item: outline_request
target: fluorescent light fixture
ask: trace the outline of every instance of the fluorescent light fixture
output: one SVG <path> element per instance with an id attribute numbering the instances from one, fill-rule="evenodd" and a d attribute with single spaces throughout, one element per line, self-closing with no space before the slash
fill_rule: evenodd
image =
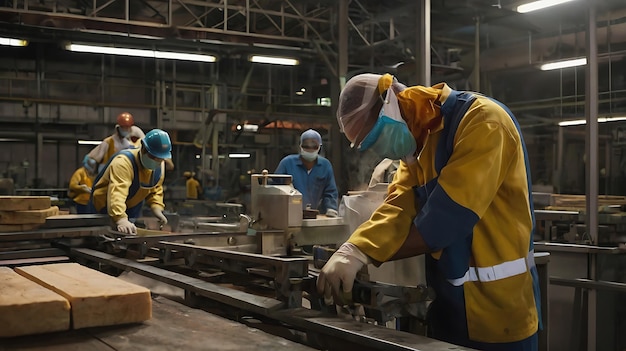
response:
<path id="1" fill-rule="evenodd" d="M 11 46 L 17 46 L 19 47 L 28 45 L 28 41 L 26 40 L 12 38 L 0 37 L 0 45 Z"/>
<path id="2" fill-rule="evenodd" d="M 91 45 L 73 44 L 68 44 L 66 47 L 67 50 L 77 52 L 93 53 L 117 55 L 152 58 L 163 59 L 181 60 L 203 62 L 216 62 L 216 57 L 212 55 L 170 52 L 142 49 L 123 48 Z"/>
<path id="3" fill-rule="evenodd" d="M 579 119 L 577 120 L 571 120 L 559 122 L 558 125 L 562 127 L 568 126 L 585 125 L 586 123 L 586 119 Z M 619 121 L 626 121 L 626 116 L 622 116 L 618 117 L 601 117 L 597 119 L 598 123 L 612 122 Z"/>
<path id="4" fill-rule="evenodd" d="M 300 64 L 298 60 L 293 58 L 281 57 L 268 56 L 252 55 L 254 56 L 250 56 L 249 61 L 257 63 L 277 64 L 280 65 L 289 65 L 291 66 Z"/>
<path id="5" fill-rule="evenodd" d="M 78 140 L 78 144 L 81 145 L 97 145 L 101 144 L 102 141 L 90 140 Z"/>
<path id="6" fill-rule="evenodd" d="M 541 70 L 552 70 L 579 66 L 588 64 L 587 63 L 587 59 L 585 58 L 579 58 L 575 59 L 571 59 L 543 64 L 540 67 Z"/>
<path id="7" fill-rule="evenodd" d="M 564 3 L 572 1 L 573 0 L 540 0 L 521 5 L 516 8 L 516 11 L 520 13 L 525 13 L 538 10 L 549 7 L 555 6 Z"/>
<path id="8" fill-rule="evenodd" d="M 229 158 L 250 158 L 251 156 L 251 154 L 249 153 L 231 153 L 227 156 L 229 156 Z"/>

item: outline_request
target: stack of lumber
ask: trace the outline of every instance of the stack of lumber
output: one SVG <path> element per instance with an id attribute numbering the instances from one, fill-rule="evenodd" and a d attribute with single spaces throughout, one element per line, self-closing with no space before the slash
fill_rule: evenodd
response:
<path id="1" fill-rule="evenodd" d="M 46 218 L 60 214 L 58 206 L 51 206 L 51 201 L 49 196 L 0 196 L 0 232 L 12 232 L 34 230 L 46 222 Z"/>
<path id="2" fill-rule="evenodd" d="M 584 195 L 551 194 L 550 201 L 550 207 L 555 208 L 585 209 L 586 205 L 586 196 Z M 626 196 L 602 195 L 598 195 L 598 206 L 622 205 L 626 205 Z"/>
<path id="3" fill-rule="evenodd" d="M 10 268 L 0 267 L 0 279 L 3 283 L 0 288 L 0 337 L 9 337 L 99 326 L 103 326 L 142 322 L 151 318 L 152 310 L 150 291 L 145 288 L 74 263 L 51 264 Z"/>

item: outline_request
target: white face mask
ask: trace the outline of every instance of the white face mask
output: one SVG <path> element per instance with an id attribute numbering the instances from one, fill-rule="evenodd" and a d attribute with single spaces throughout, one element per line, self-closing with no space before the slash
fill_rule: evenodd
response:
<path id="1" fill-rule="evenodd" d="M 314 152 L 310 152 L 306 151 L 301 147 L 300 150 L 300 154 L 302 158 L 308 161 L 313 161 L 318 157 L 319 149 L 319 148 L 315 151 Z"/>

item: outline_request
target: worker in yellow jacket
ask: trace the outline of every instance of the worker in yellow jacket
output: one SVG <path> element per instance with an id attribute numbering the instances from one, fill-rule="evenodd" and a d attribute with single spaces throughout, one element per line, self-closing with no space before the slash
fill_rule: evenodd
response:
<path id="1" fill-rule="evenodd" d="M 92 158 L 99 164 L 99 171 L 104 167 L 114 154 L 121 150 L 136 148 L 140 147 L 140 141 L 145 135 L 141 129 L 135 125 L 133 115 L 127 112 L 123 112 L 118 115 L 116 120 L 115 131 L 113 134 L 103 140 L 100 144 L 95 147 L 88 153 L 88 157 Z"/>
<path id="2" fill-rule="evenodd" d="M 401 161 L 384 201 L 366 222 L 360 225 L 324 266 L 317 280 L 318 292 L 337 301 L 351 292 L 356 274 L 364 264 L 379 264 L 387 261 L 425 254 L 427 284 L 437 292 L 428 314 L 429 335 L 440 340 L 480 350 L 537 350 L 540 309 L 538 276 L 534 261 L 532 240 L 535 224 L 527 153 L 518 122 L 508 108 L 498 101 L 477 93 L 454 90 L 444 83 L 429 87 L 420 86 L 406 87 L 389 75 L 361 74 L 349 79 L 340 95 L 337 116 L 342 132 L 357 150 L 372 150 L 382 158 L 397 159 Z"/>
<path id="3" fill-rule="evenodd" d="M 202 189 L 200 185 L 199 181 L 194 178 L 195 172 L 186 171 L 183 175 L 187 178 L 186 185 L 186 198 L 192 200 L 196 200 L 200 197 L 202 193 Z"/>
<path id="4" fill-rule="evenodd" d="M 94 182 L 92 202 L 97 213 L 107 213 L 115 224 L 118 231 L 130 234 L 136 234 L 135 219 L 139 217 L 144 203 L 149 206 L 162 225 L 167 224 L 167 219 L 163 213 L 165 206 L 163 199 L 163 182 L 165 170 L 164 160 L 171 158 L 171 141 L 168 133 L 159 129 L 152 129 L 141 141 L 141 149 L 122 150 L 111 159 L 106 167 L 98 176 Z"/>
<path id="5" fill-rule="evenodd" d="M 70 179 L 69 184 L 68 196 L 73 200 L 78 214 L 88 214 L 94 212 L 90 209 L 89 202 L 92 190 L 93 180 L 97 173 L 97 163 L 92 159 L 86 156 L 83 158 L 83 165 L 75 171 Z"/>

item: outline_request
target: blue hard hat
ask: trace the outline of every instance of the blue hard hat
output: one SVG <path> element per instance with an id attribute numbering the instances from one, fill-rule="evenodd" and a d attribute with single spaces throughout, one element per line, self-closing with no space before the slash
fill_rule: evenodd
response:
<path id="1" fill-rule="evenodd" d="M 172 147 L 170 138 L 168 133 L 160 129 L 154 129 L 149 131 L 146 135 L 141 141 L 143 145 L 146 149 L 149 154 L 157 158 L 166 159 L 171 159 L 171 151 Z"/>

